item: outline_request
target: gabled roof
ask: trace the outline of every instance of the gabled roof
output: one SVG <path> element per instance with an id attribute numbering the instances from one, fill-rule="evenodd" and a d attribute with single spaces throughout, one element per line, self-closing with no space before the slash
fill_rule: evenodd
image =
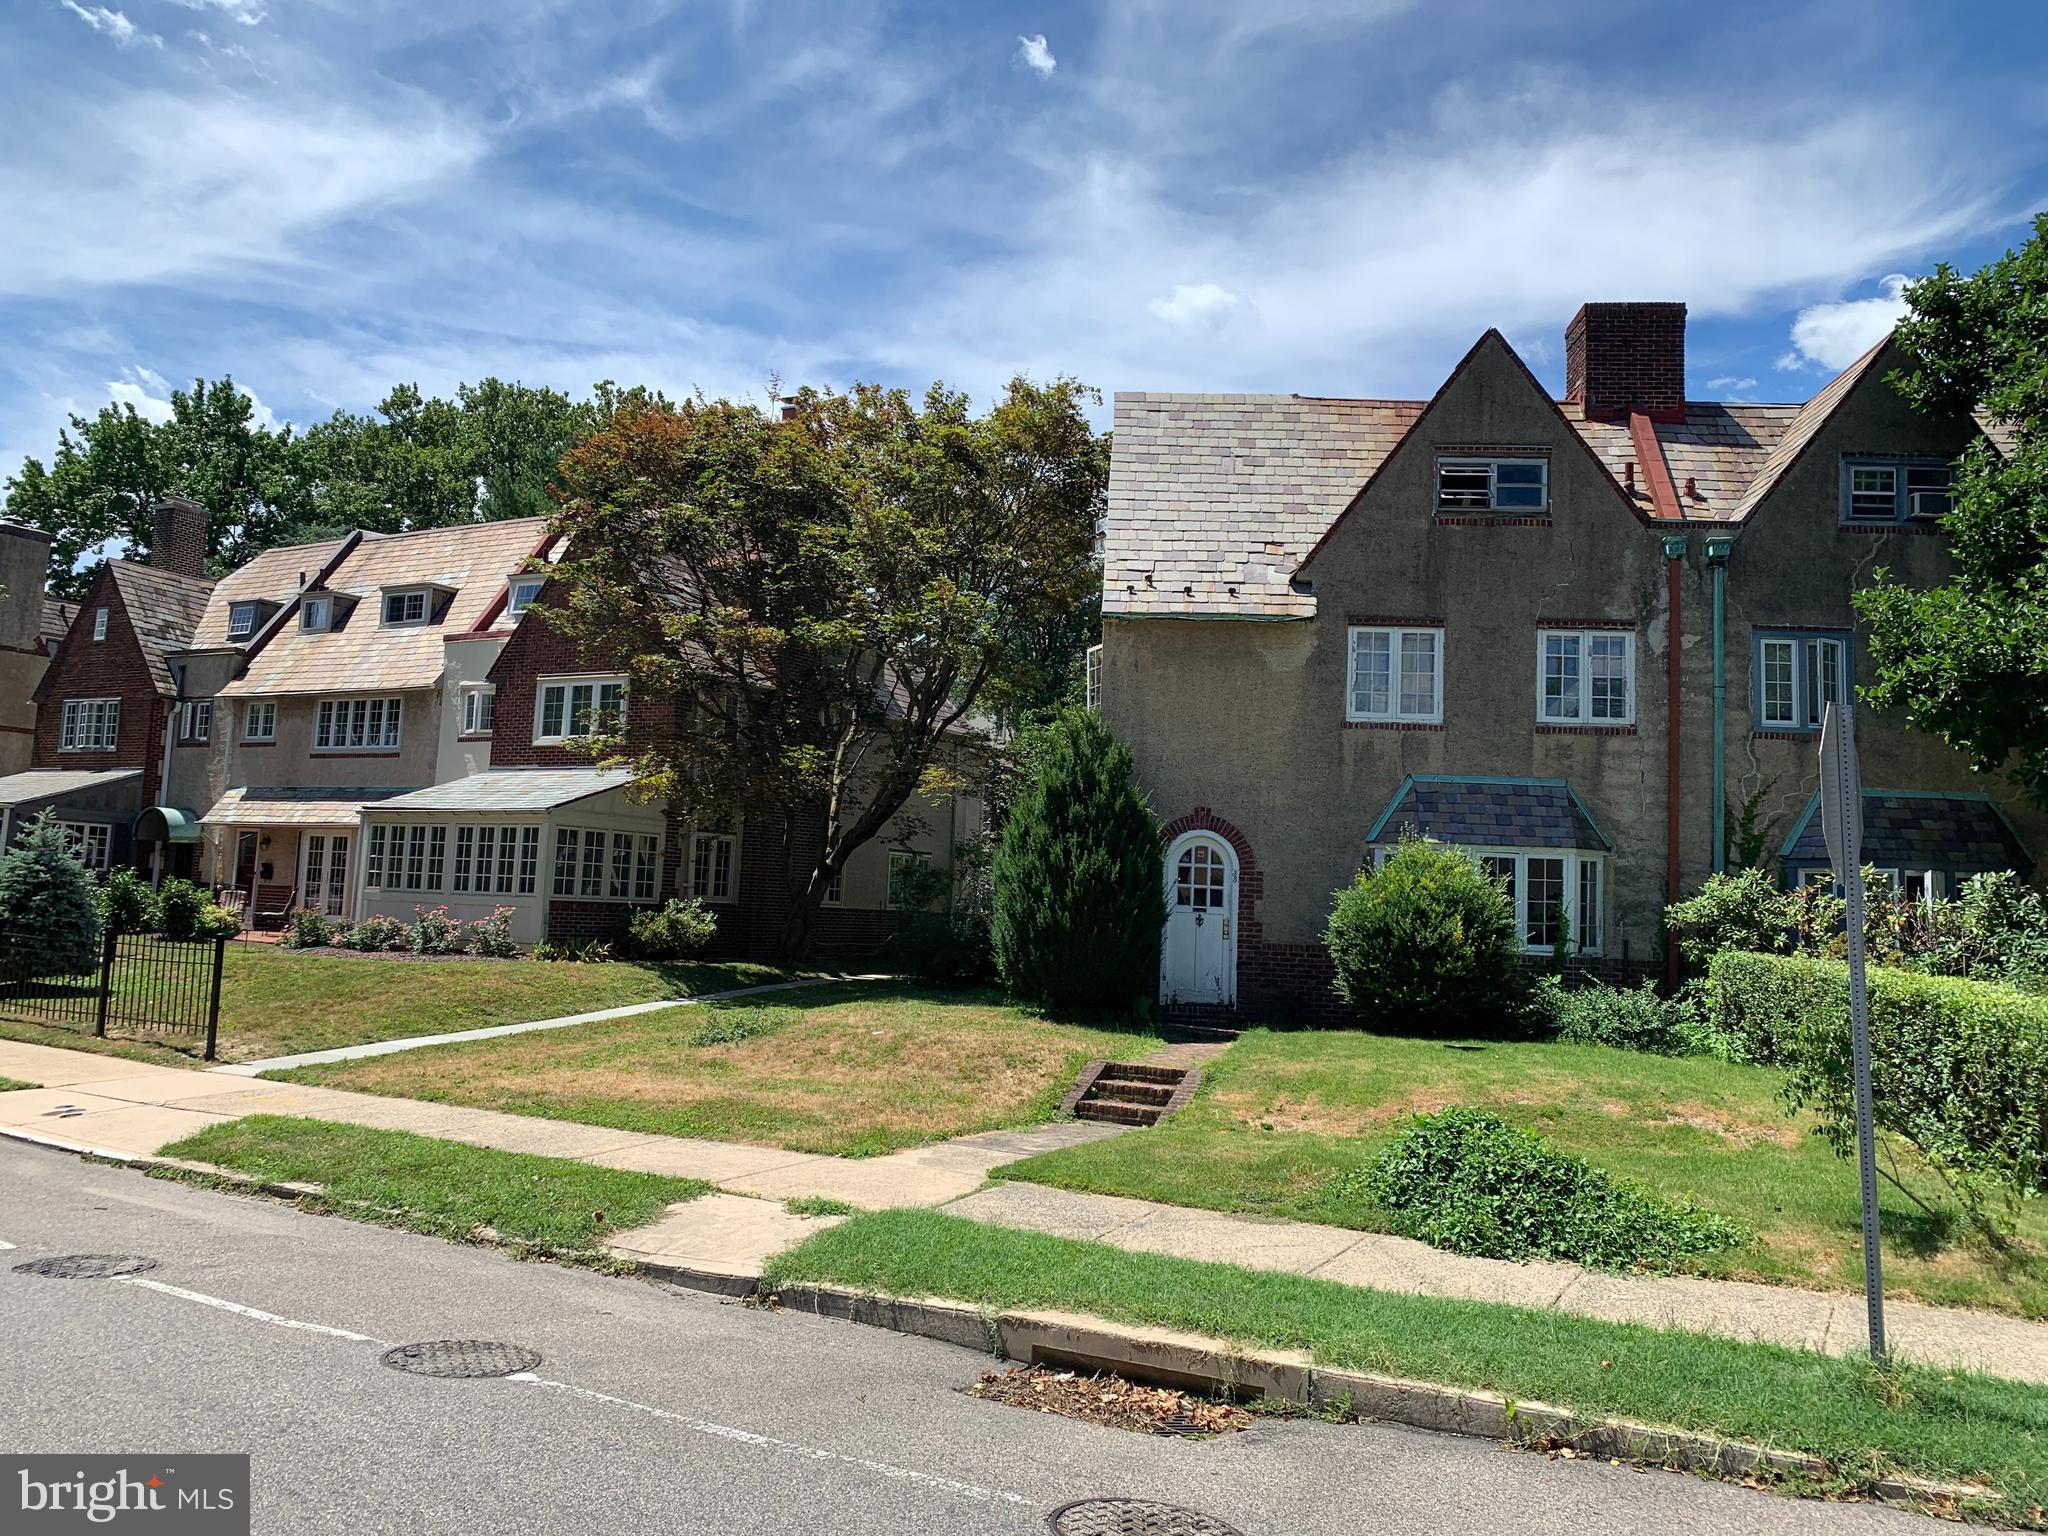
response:
<path id="1" fill-rule="evenodd" d="M 1404 780 L 1365 837 L 1368 846 L 1395 843 L 1404 833 L 1467 846 L 1526 847 L 1573 850 L 1606 850 L 1612 847 L 1565 779 L 1512 778 L 1481 776 L 1411 775 Z"/>
<path id="2" fill-rule="evenodd" d="M 175 694 L 175 687 L 166 658 L 167 653 L 188 649 L 214 583 L 119 559 L 108 563 L 108 570 L 142 650 L 154 684 L 160 694 Z"/>
<path id="3" fill-rule="evenodd" d="M 267 549 L 216 583 L 190 644 L 194 650 L 246 644 L 254 636 L 231 640 L 227 634 L 231 607 L 243 601 L 266 601 L 282 605 L 290 602 L 298 592 L 302 575 L 309 582 L 345 541 L 331 540 Z"/>
<path id="4" fill-rule="evenodd" d="M 1748 516 L 1791 469 L 1837 409 L 1890 345 L 1889 335 L 1871 347 L 1797 411 L 1780 438 L 1757 471 L 1735 509 L 1732 520 L 1740 521 Z"/>
<path id="5" fill-rule="evenodd" d="M 251 650 L 242 675 L 221 690 L 226 697 L 421 689 L 434 686 L 442 675 L 445 640 L 469 633 L 500 596 L 507 577 L 532 550 L 546 525 L 540 518 L 469 524 L 388 536 L 366 535 L 336 561 L 321 588 L 360 599 L 335 629 L 308 633 L 288 614 Z M 439 586 L 454 593 L 424 625 L 383 628 L 378 593 L 393 586 Z"/>

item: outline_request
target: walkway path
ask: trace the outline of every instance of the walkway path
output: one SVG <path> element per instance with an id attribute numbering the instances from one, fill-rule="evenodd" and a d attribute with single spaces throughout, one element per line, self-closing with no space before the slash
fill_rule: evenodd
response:
<path id="1" fill-rule="evenodd" d="M 1019 1158 L 1116 1134 L 1120 1128 L 1070 1121 L 1022 1131 L 984 1133 L 876 1158 L 848 1160 L 771 1148 L 646 1134 L 469 1108 L 197 1072 L 0 1040 L 0 1075 L 45 1086 L 0 1094 L 0 1134 L 124 1157 L 142 1157 L 203 1127 L 253 1113 L 301 1115 L 446 1138 L 471 1144 L 709 1181 L 722 1193 L 672 1207 L 658 1222 L 615 1239 L 615 1251 L 643 1262 L 734 1277 L 756 1275 L 763 1260 L 816 1230 L 820 1221 L 790 1215 L 780 1202 L 795 1196 L 825 1197 L 866 1209 L 922 1205 L 992 1224 L 1102 1242 L 1123 1249 L 1286 1272 L 1390 1291 L 1456 1297 L 1851 1354 L 1864 1348 L 1861 1296 L 1683 1277 L 1619 1277 L 1555 1263 L 1520 1264 L 1451 1255 L 1406 1239 L 1010 1183 L 982 1188 L 992 1170 Z M 1886 1309 L 1893 1348 L 1906 1358 L 2048 1385 L 2048 1324 L 1981 1312 L 1893 1302 Z"/>

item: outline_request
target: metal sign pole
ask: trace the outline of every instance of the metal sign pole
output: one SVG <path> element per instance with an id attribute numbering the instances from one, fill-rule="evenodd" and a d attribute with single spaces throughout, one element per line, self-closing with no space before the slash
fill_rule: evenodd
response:
<path id="1" fill-rule="evenodd" d="M 1881 1365 L 1887 1361 L 1882 1284 L 1865 946 L 1866 893 L 1862 870 L 1862 795 L 1854 735 L 1853 705 L 1829 704 L 1822 731 L 1821 768 L 1824 831 L 1833 868 L 1847 895 L 1846 921 L 1857 1144 L 1861 1197 L 1868 1336 L 1871 1359 Z"/>

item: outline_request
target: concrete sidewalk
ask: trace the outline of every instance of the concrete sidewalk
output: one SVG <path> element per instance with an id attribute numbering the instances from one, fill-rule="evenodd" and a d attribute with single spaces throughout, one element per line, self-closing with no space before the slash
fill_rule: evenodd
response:
<path id="1" fill-rule="evenodd" d="M 672 1207 L 655 1224 L 615 1237 L 613 1251 L 652 1266 L 737 1282 L 757 1276 L 764 1261 L 833 1220 L 792 1216 L 781 1203 L 792 1197 L 825 1197 L 867 1210 L 921 1205 L 990 1224 L 1106 1243 L 1127 1250 L 1289 1273 L 1386 1291 L 1460 1298 L 1845 1354 L 1865 1348 L 1861 1295 L 1682 1277 L 1618 1276 L 1558 1263 L 1515 1263 L 1454 1255 L 1397 1237 L 1009 1183 L 983 1188 L 994 1168 L 1042 1152 L 1120 1133 L 1117 1127 L 1068 1121 L 1022 1131 L 990 1132 L 870 1159 L 842 1159 L 765 1147 L 679 1138 L 316 1087 L 233 1078 L 0 1040 L 0 1075 L 45 1085 L 0 1095 L 0 1132 L 71 1149 L 140 1158 L 203 1127 L 256 1113 L 306 1116 L 445 1138 L 473 1145 L 704 1180 L 722 1192 Z M 1909 1360 L 2048 1385 L 2048 1324 L 1983 1312 L 1892 1301 L 1886 1315 L 1894 1351 Z"/>

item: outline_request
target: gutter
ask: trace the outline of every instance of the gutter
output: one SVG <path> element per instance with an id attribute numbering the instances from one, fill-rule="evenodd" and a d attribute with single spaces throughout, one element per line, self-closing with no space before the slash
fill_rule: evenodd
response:
<path id="1" fill-rule="evenodd" d="M 1707 537 L 1704 548 L 1712 579 L 1712 829 L 1711 872 L 1718 874 L 1726 871 L 1726 669 L 1725 630 L 1726 568 L 1733 540 L 1725 535 Z"/>
<path id="2" fill-rule="evenodd" d="M 1665 534 L 1661 544 L 1667 564 L 1666 774 L 1666 904 L 1677 902 L 1680 894 L 1680 785 L 1682 754 L 1681 729 L 1681 578 L 1690 540 L 1683 534 Z M 1679 951 L 1673 936 L 1666 933 L 1666 982 L 1675 988 L 1679 980 Z"/>

